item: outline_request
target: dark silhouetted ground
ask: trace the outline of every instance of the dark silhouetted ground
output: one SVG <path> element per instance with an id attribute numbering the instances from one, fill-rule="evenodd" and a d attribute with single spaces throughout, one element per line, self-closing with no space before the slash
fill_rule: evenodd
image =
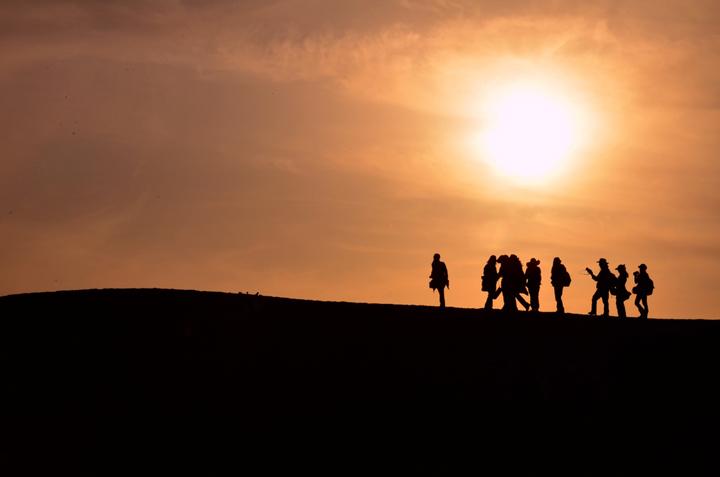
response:
<path id="1" fill-rule="evenodd" d="M 720 322 L 693 320 L 619 320 L 570 315 L 560 318 L 546 313 L 509 316 L 482 310 L 306 301 L 240 294 L 144 289 L 30 293 L 0 298 L 0 349 L 3 409 L 12 416 L 128 416 L 233 416 L 232 432 L 275 432 L 273 438 L 290 435 L 298 439 L 314 425 L 340 440 L 356 432 L 376 429 L 375 438 L 389 442 L 440 427 L 448 432 L 493 433 L 492 437 L 513 445 L 526 438 L 544 440 L 550 430 L 562 425 L 568 437 L 622 425 L 612 438 L 629 446 L 635 445 L 627 426 L 636 419 L 642 430 L 663 429 L 669 419 L 695 432 L 707 412 L 720 403 Z M 183 420 L 173 422 L 170 428 L 183 428 Z M 523 422 L 525 431 L 513 430 Z"/>

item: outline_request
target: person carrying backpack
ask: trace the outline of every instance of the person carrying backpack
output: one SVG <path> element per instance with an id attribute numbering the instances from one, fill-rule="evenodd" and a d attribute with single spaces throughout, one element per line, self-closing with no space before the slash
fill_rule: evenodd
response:
<path id="1" fill-rule="evenodd" d="M 654 289 L 654 284 L 647 272 L 647 267 L 644 263 L 639 265 L 639 270 L 633 273 L 636 285 L 632 290 L 636 295 L 635 304 L 638 309 L 640 314 L 639 319 L 647 319 L 649 311 L 647 297 L 653 293 Z"/>
<path id="2" fill-rule="evenodd" d="M 440 302 L 440 308 L 445 308 L 445 300 L 444 289 L 446 286 L 449 290 L 449 279 L 447 267 L 444 262 L 440 261 L 440 254 L 435 252 L 431 266 L 431 270 L 429 287 L 434 290 L 438 290 Z"/>
<path id="3" fill-rule="evenodd" d="M 556 312 L 559 314 L 564 314 L 565 310 L 562 298 L 564 287 L 569 287 L 571 282 L 571 278 L 565 266 L 559 257 L 554 257 L 551 272 L 551 284 L 553 288 L 556 302 Z"/>
<path id="4" fill-rule="evenodd" d="M 631 295 L 631 294 L 626 287 L 627 280 L 629 276 L 627 272 L 625 264 L 621 264 L 615 269 L 618 271 L 618 275 L 610 292 L 616 297 L 616 305 L 618 317 L 622 319 L 626 318 L 625 302 Z"/>

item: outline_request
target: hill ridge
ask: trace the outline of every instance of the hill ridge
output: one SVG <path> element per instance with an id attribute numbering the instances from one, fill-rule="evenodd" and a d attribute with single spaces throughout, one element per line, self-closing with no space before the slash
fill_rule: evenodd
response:
<path id="1" fill-rule="evenodd" d="M 151 288 L 97 288 L 25 292 L 0 296 L 0 306 L 5 299 L 17 299 L 21 297 L 68 296 L 84 296 L 118 294 L 129 295 L 135 293 L 173 294 L 177 295 L 190 294 L 211 296 L 242 297 L 251 299 L 280 300 L 289 302 L 310 303 L 321 305 L 348 305 L 411 308 L 421 310 L 440 310 L 436 305 L 366 302 L 359 302 L 343 300 L 326 300 L 257 294 L 250 292 L 237 292 L 153 287 Z M 537 317 L 563 319 L 574 318 L 572 319 L 604 320 L 601 316 L 591 316 L 581 313 L 566 312 L 563 316 L 553 311 L 542 310 L 538 312 L 517 312 L 514 317 Z M 448 306 L 445 310 L 448 314 L 474 312 L 481 317 L 487 317 L 488 313 L 482 308 Z M 701 318 L 683 318 L 655 317 L 651 316 L 648 320 L 679 321 L 720 321 L 715 319 Z M 489 314 L 493 316 L 509 316 L 496 307 Z M 611 315 L 609 319 L 623 321 L 639 320 L 636 316 L 631 314 L 626 320 L 619 320 L 617 316 Z"/>

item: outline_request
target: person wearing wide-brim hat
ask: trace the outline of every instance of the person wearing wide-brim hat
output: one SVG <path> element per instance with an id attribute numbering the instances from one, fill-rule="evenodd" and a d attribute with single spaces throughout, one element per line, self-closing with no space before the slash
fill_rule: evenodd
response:
<path id="1" fill-rule="evenodd" d="M 527 288 L 530 296 L 530 306 L 532 310 L 536 312 L 539 311 L 539 291 L 541 283 L 541 271 L 539 267 L 540 261 L 532 257 L 531 260 L 526 263 L 525 279 Z"/>
<path id="2" fill-rule="evenodd" d="M 643 263 L 638 266 L 639 271 L 633 273 L 636 285 L 633 289 L 633 291 L 636 295 L 635 304 L 638 309 L 640 314 L 639 319 L 647 319 L 649 311 L 647 300 L 648 295 L 652 295 L 654 288 L 654 284 L 647 272 L 647 266 Z"/>
<path id="3" fill-rule="evenodd" d="M 615 281 L 611 292 L 616 298 L 616 305 L 618 317 L 622 319 L 627 318 L 625 306 L 625 302 L 632 294 L 627 290 L 626 285 L 629 276 L 625 264 L 621 264 L 616 267 L 618 275 Z"/>
<path id="4" fill-rule="evenodd" d="M 597 315 L 597 301 L 601 298 L 604 308 L 603 317 L 609 317 L 609 294 L 615 280 L 615 276 L 609 269 L 609 264 L 605 258 L 600 258 L 597 262 L 601 268 L 599 272 L 596 276 L 589 267 L 586 270 L 593 280 L 596 281 L 596 291 L 592 298 L 591 310 L 588 314 L 592 316 Z"/>

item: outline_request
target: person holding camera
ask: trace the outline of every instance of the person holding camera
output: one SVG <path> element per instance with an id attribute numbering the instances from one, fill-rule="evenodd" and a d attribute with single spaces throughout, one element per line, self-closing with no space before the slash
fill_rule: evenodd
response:
<path id="1" fill-rule="evenodd" d="M 600 258 L 597 263 L 599 264 L 600 268 L 599 272 L 596 276 L 589 267 L 586 270 L 593 280 L 596 281 L 596 291 L 592 298 L 591 310 L 588 314 L 592 316 L 597 315 L 597 301 L 601 299 L 604 306 L 603 317 L 609 317 L 609 295 L 616 278 L 614 274 L 609 269 L 609 264 L 605 258 Z"/>

